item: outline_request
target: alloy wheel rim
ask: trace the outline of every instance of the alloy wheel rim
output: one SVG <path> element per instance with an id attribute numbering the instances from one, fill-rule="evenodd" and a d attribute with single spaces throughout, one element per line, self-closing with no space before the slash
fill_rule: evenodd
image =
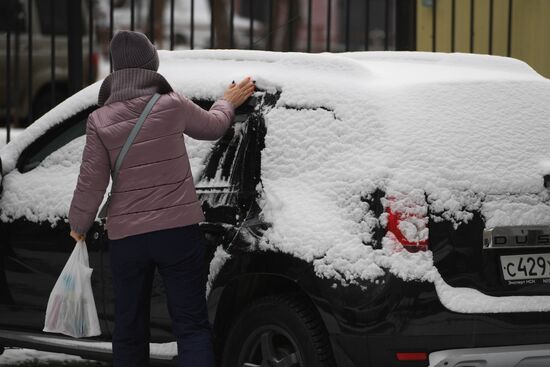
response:
<path id="1" fill-rule="evenodd" d="M 285 330 L 275 325 L 264 325 L 253 332 L 247 337 L 239 354 L 238 367 L 298 367 L 303 366 L 303 359 L 296 342 L 292 336 Z"/>

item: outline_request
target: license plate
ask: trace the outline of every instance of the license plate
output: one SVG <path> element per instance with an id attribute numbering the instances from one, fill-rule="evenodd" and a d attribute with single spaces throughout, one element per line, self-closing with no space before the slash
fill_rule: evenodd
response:
<path id="1" fill-rule="evenodd" d="M 530 280 L 543 279 L 550 279 L 550 253 L 545 253 L 543 254 L 534 254 L 516 255 L 500 256 L 500 260 L 503 272 L 504 279 L 511 284 L 529 283 Z"/>

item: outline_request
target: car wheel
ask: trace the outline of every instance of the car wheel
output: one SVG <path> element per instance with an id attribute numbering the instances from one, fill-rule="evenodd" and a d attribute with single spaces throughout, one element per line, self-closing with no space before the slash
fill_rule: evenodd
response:
<path id="1" fill-rule="evenodd" d="M 311 367 L 315 366 L 328 367 L 334 365 L 331 349 L 326 331 L 314 308 L 300 298 L 293 296 L 285 295 L 281 296 L 271 296 L 259 299 L 245 309 L 240 315 L 228 333 L 221 363 L 223 367 L 269 367 L 273 366 L 296 367 Z"/>

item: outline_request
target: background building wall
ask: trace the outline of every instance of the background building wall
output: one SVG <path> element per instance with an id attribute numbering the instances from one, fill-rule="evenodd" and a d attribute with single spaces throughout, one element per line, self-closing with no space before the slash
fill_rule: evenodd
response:
<path id="1" fill-rule="evenodd" d="M 490 8 L 491 0 L 455 0 L 455 29 L 454 52 L 470 52 L 508 56 L 508 36 L 509 4 L 512 4 L 510 56 L 525 61 L 538 72 L 550 79 L 550 43 L 547 39 L 550 35 L 550 0 L 493 0 L 493 12 L 492 37 L 490 37 Z M 453 52 L 452 29 L 452 8 L 453 0 L 417 0 L 417 50 L 422 51 L 433 51 L 433 1 L 437 1 L 436 12 L 436 51 L 443 52 Z M 471 38 L 471 25 L 470 20 L 472 3 L 474 7 L 473 36 Z M 492 39 L 492 50 L 490 39 Z"/>

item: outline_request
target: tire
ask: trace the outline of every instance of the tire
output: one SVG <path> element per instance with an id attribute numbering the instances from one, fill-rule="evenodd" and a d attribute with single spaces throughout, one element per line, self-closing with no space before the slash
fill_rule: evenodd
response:
<path id="1" fill-rule="evenodd" d="M 334 367 L 334 363 L 331 349 L 325 328 L 316 311 L 307 301 L 292 295 L 280 295 L 261 298 L 248 306 L 240 315 L 231 328 L 227 336 L 221 362 L 221 367 L 270 367 L 274 366 L 297 367 Z"/>

